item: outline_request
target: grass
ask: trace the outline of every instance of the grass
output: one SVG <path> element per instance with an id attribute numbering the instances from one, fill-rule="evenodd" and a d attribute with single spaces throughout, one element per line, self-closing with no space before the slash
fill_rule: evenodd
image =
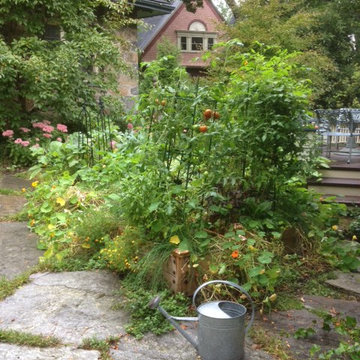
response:
<path id="1" fill-rule="evenodd" d="M 90 350 L 96 350 L 100 352 L 101 356 L 100 360 L 111 360 L 112 358 L 109 353 L 111 347 L 115 347 L 117 342 L 120 340 L 120 337 L 110 337 L 104 340 L 103 340 L 95 338 L 91 338 L 83 339 L 82 345 L 80 347 L 81 349 Z"/>
<path id="2" fill-rule="evenodd" d="M 4 343 L 22 345 L 22 346 L 39 347 L 43 348 L 48 347 L 53 347 L 57 346 L 61 344 L 60 340 L 54 337 L 50 336 L 35 335 L 27 333 L 17 331 L 13 330 L 6 330 L 0 329 L 0 342 Z"/>
<path id="3" fill-rule="evenodd" d="M 0 195 L 13 195 L 18 196 L 22 195 L 22 192 L 17 190 L 9 189 L 0 189 Z"/>
<path id="4" fill-rule="evenodd" d="M 31 269 L 24 273 L 11 280 L 7 280 L 6 278 L 2 277 L 0 279 L 0 301 L 11 295 L 21 286 L 27 283 L 29 280 L 30 275 L 35 272 L 37 269 L 36 267 L 32 269 Z"/>
<path id="5" fill-rule="evenodd" d="M 250 334 L 251 338 L 255 344 L 260 345 L 261 349 L 276 357 L 276 359 L 283 360 L 294 360 L 289 351 L 287 347 L 281 339 L 273 334 L 269 334 L 268 332 L 261 328 L 256 326 L 251 329 Z"/>

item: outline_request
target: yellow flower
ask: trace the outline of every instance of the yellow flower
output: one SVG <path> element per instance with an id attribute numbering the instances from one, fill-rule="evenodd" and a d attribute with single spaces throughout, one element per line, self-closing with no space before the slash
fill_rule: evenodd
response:
<path id="1" fill-rule="evenodd" d="M 180 240 L 178 236 L 176 235 L 175 235 L 171 237 L 169 241 L 171 243 L 177 245 L 180 243 Z"/>
<path id="2" fill-rule="evenodd" d="M 273 293 L 275 294 L 272 294 L 269 298 L 270 301 L 273 302 L 277 299 L 277 294 Z"/>
<path id="3" fill-rule="evenodd" d="M 49 224 L 48 227 L 49 230 L 52 230 L 56 227 L 52 224 Z"/>
<path id="4" fill-rule="evenodd" d="M 30 223 L 30 225 L 31 227 L 35 225 L 35 221 L 33 218 Z"/>
<path id="5" fill-rule="evenodd" d="M 26 188 L 22 188 L 21 190 L 24 194 L 26 192 Z"/>
<path id="6" fill-rule="evenodd" d="M 356 241 L 357 240 L 357 236 L 355 235 L 353 235 L 352 238 L 353 241 Z"/>
<path id="7" fill-rule="evenodd" d="M 38 186 L 39 182 L 40 181 L 35 181 L 33 182 L 32 182 L 31 186 L 35 188 Z"/>
<path id="8" fill-rule="evenodd" d="M 64 206 L 65 204 L 65 200 L 63 198 L 59 197 L 56 199 L 56 204 L 57 202 L 60 206 Z"/>
<path id="9" fill-rule="evenodd" d="M 250 251 L 255 252 L 257 250 L 254 246 L 250 245 L 249 244 L 248 248 Z"/>
<path id="10" fill-rule="evenodd" d="M 337 231 L 338 230 L 338 226 L 337 225 L 333 225 L 332 228 L 332 230 Z"/>

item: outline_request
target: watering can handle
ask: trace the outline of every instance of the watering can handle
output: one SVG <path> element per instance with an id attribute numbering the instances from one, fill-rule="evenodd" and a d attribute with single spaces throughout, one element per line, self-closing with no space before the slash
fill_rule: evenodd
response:
<path id="1" fill-rule="evenodd" d="M 198 294 L 201 289 L 211 284 L 216 284 L 216 283 L 228 285 L 240 291 L 244 294 L 245 294 L 247 298 L 250 302 L 252 311 L 250 320 L 248 325 L 247 326 L 245 331 L 248 332 L 253 323 L 255 314 L 255 307 L 253 302 L 250 296 L 246 290 L 240 286 L 232 282 L 224 280 L 213 280 L 205 283 L 201 285 L 196 289 L 194 294 L 193 297 L 193 305 L 196 309 L 197 307 L 195 301 Z"/>

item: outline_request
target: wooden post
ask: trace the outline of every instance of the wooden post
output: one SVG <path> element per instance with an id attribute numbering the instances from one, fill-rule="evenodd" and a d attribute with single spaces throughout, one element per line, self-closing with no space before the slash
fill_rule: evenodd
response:
<path id="1" fill-rule="evenodd" d="M 170 289 L 175 293 L 181 292 L 188 296 L 192 296 L 197 286 L 197 279 L 195 271 L 191 268 L 190 263 L 190 252 L 186 250 L 187 251 L 180 251 L 177 249 L 173 251 L 164 267 L 164 276 L 167 282 Z"/>

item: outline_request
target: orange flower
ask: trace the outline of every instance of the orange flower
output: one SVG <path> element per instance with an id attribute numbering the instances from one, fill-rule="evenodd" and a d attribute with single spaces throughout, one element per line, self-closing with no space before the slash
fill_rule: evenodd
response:
<path id="1" fill-rule="evenodd" d="M 239 251 L 236 250 L 232 252 L 231 256 L 234 260 L 235 259 L 239 257 Z"/>

